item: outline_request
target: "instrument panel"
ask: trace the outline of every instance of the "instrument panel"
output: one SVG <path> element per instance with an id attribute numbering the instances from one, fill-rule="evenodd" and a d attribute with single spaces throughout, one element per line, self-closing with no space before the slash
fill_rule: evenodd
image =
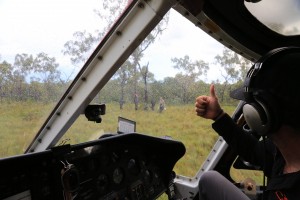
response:
<path id="1" fill-rule="evenodd" d="M 0 185 L 0 199 L 46 199 L 63 199 L 67 200 L 71 199 L 80 200 L 105 199 L 128 199 L 136 200 L 141 199 L 145 200 L 150 199 L 155 199 L 165 192 L 173 181 L 174 175 L 173 168 L 176 163 L 185 153 L 185 147 L 181 142 L 175 141 L 168 138 L 159 138 L 136 133 L 129 133 L 127 134 L 118 134 L 86 143 L 70 146 L 72 145 L 59 146 L 43 152 L 27 154 L 0 160 L 0 172 L 1 176 Z"/>

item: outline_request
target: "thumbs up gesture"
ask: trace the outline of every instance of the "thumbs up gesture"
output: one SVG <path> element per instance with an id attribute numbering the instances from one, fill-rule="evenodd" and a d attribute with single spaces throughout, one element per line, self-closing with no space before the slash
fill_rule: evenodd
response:
<path id="1" fill-rule="evenodd" d="M 196 98 L 195 106 L 195 110 L 198 116 L 200 116 L 207 119 L 211 119 L 215 120 L 224 113 L 219 104 L 218 99 L 215 93 L 215 89 L 213 83 L 210 87 L 210 96 L 200 96 Z"/>

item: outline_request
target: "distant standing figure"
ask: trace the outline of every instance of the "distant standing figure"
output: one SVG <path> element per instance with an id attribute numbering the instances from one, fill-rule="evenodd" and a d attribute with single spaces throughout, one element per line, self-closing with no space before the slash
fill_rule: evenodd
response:
<path id="1" fill-rule="evenodd" d="M 151 102 L 151 110 L 154 111 L 155 109 L 155 105 L 156 103 L 154 99 L 152 99 Z"/>
<path id="2" fill-rule="evenodd" d="M 134 97 L 135 110 L 138 110 L 138 103 L 139 99 L 138 101 L 138 95 L 136 93 Z"/>
<path id="3" fill-rule="evenodd" d="M 165 102 L 163 98 L 161 97 L 160 96 L 159 107 L 159 111 L 161 114 L 164 109 L 165 111 Z"/>

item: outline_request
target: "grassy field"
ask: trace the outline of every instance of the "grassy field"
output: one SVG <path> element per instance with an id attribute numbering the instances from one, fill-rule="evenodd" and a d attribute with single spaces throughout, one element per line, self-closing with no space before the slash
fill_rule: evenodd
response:
<path id="1" fill-rule="evenodd" d="M 186 176 L 193 177 L 199 169 L 203 162 L 206 158 L 218 137 L 211 127 L 212 120 L 205 120 L 195 116 L 194 105 L 176 106 L 168 106 L 166 110 L 162 113 L 155 111 L 144 111 L 142 109 L 135 111 L 133 105 L 125 105 L 124 109 L 120 110 L 117 104 L 107 104 L 106 114 L 102 116 L 102 123 L 98 124 L 92 122 L 88 122 L 84 116 L 80 116 L 62 139 L 68 143 L 74 144 L 98 138 L 101 134 L 115 132 L 117 131 L 117 125 L 118 115 L 133 120 L 137 122 L 137 132 L 160 137 L 165 136 L 169 136 L 176 140 L 182 141 L 186 147 L 186 155 L 179 161 L 175 167 L 175 172 Z M 4 157 L 18 154 L 22 154 L 31 141 L 41 125 L 54 105 L 50 105 L 31 103 L 2 103 L 0 106 L 0 124 L 1 130 L 0 139 L 1 143 L 0 152 L 0 157 Z M 243 180 L 245 175 L 239 171 L 234 170 L 233 175 L 237 181 Z M 262 181 L 261 174 L 254 173 L 248 174 L 257 181 Z M 223 108 L 229 113 L 233 112 L 234 106 L 224 106 Z"/>

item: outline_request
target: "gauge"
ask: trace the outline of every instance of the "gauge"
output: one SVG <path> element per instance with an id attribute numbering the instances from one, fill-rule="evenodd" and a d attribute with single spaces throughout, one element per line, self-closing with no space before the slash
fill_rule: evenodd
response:
<path id="1" fill-rule="evenodd" d="M 117 168 L 113 171 L 113 181 L 115 184 L 119 184 L 123 181 L 124 177 L 124 171 L 119 167 Z"/>
<path id="2" fill-rule="evenodd" d="M 152 174 L 149 170 L 145 170 L 144 173 L 144 179 L 146 184 L 150 184 L 152 182 L 153 176 L 152 178 Z"/>
<path id="3" fill-rule="evenodd" d="M 133 159 L 130 159 L 127 165 L 127 167 L 129 172 L 134 175 L 138 175 L 140 172 L 140 168 L 138 164 L 137 160 L 132 158 Z"/>
<path id="4" fill-rule="evenodd" d="M 108 186 L 108 179 L 107 175 L 104 174 L 100 174 L 97 179 L 97 187 L 98 191 L 102 194 L 107 190 Z"/>
<path id="5" fill-rule="evenodd" d="M 120 158 L 119 154 L 116 152 L 112 152 L 111 158 L 113 162 L 117 162 Z"/>

